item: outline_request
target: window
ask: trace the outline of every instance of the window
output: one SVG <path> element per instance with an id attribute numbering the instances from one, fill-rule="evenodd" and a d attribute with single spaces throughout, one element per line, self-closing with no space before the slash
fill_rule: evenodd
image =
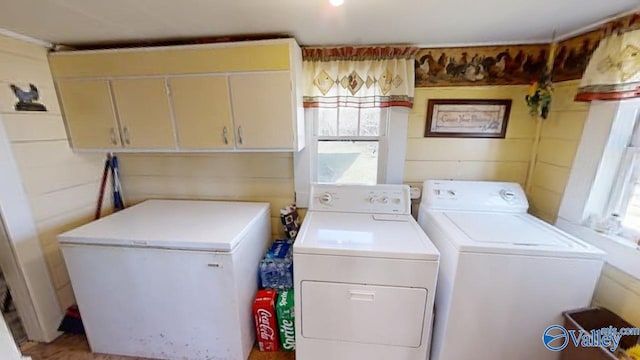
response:
<path id="1" fill-rule="evenodd" d="M 317 108 L 313 110 L 313 132 L 310 145 L 310 161 L 312 182 L 327 183 L 374 184 L 384 182 L 386 165 L 388 110 L 379 108 L 359 108 L 340 107 L 336 108 Z"/>
<path id="2" fill-rule="evenodd" d="M 615 186 L 612 192 L 612 196 L 609 208 L 609 213 L 619 215 L 622 227 L 622 235 L 636 239 L 640 232 L 640 122 L 636 120 L 634 132 L 629 145 L 626 150 L 620 164 L 620 168 Z"/>
<path id="3" fill-rule="evenodd" d="M 367 184 L 382 183 L 399 184 L 403 182 L 405 157 L 407 144 L 407 132 L 409 112 L 406 107 L 372 108 L 305 108 L 306 148 L 294 153 L 294 180 L 296 204 L 301 208 L 309 206 L 310 184 L 315 182 L 336 183 L 356 183 Z"/>
<path id="4" fill-rule="evenodd" d="M 640 237 L 640 122 L 638 118 L 640 107 L 640 98 L 617 101 L 604 101 L 591 103 L 588 115 L 559 211 L 557 223 L 567 221 L 574 224 L 580 224 L 605 235 L 622 235 L 619 237 L 608 236 L 616 241 L 630 239 L 634 248 Z"/>
<path id="5" fill-rule="evenodd" d="M 593 101 L 590 105 L 589 111 L 562 200 L 556 225 L 560 228 L 601 249 L 606 252 L 606 261 L 611 265 L 635 277 L 640 279 L 640 252 L 636 243 L 638 237 L 632 229 L 638 224 L 632 210 L 639 202 L 630 195 L 639 187 L 636 185 L 638 177 L 633 172 L 640 160 L 634 160 L 640 132 L 636 124 L 640 110 L 640 98 L 617 101 Z M 606 234 L 607 220 L 612 213 L 620 213 L 623 227 L 622 237 Z"/>

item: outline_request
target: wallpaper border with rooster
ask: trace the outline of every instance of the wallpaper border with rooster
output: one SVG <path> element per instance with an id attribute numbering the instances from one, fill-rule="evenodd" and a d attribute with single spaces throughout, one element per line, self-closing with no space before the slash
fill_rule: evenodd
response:
<path id="1" fill-rule="evenodd" d="M 447 48 L 423 48 L 418 51 L 415 60 L 415 83 L 417 87 L 470 86 L 515 85 L 529 84 L 536 80 L 547 61 L 549 55 L 551 44 L 534 44 L 527 45 L 491 46 Z M 559 42 L 554 58 L 552 74 L 552 81 L 564 81 L 580 79 L 583 74 L 593 52 L 597 46 L 601 35 L 601 31 L 595 30 Z"/>
<path id="2" fill-rule="evenodd" d="M 416 87 L 461 86 L 513 85 L 528 84 L 535 80 L 547 62 L 550 44 L 535 44 L 529 45 L 491 46 L 452 48 L 423 48 L 416 54 L 415 65 Z"/>
<path id="3" fill-rule="evenodd" d="M 592 55 L 599 43 L 602 33 L 599 29 L 579 35 L 562 41 L 558 43 L 554 60 L 552 75 L 552 80 L 556 82 L 581 79 Z"/>

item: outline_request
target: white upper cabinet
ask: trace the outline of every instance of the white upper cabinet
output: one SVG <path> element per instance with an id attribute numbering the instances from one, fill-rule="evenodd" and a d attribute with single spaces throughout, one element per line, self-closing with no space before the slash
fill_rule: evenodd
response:
<path id="1" fill-rule="evenodd" d="M 147 78 L 143 79 L 120 79 L 112 81 L 112 91 L 116 106 L 123 141 L 126 148 L 135 149 L 175 149 L 176 145 L 165 79 L 159 78 Z"/>
<path id="2" fill-rule="evenodd" d="M 295 146 L 294 124 L 291 115 L 295 110 L 295 105 L 291 90 L 293 85 L 289 71 L 276 73 L 253 73 L 230 76 L 231 98 L 236 136 L 236 147 L 244 149 L 250 149 L 291 148 Z"/>
<path id="3" fill-rule="evenodd" d="M 169 79 L 169 84 L 174 113 L 179 147 L 183 149 L 234 149 L 234 131 L 232 122 L 229 95 L 228 76 L 202 76 L 174 77 Z"/>
<path id="4" fill-rule="evenodd" d="M 119 129 L 110 93 L 110 83 L 105 80 L 61 80 L 56 83 L 59 96 L 59 100 L 63 108 L 66 125 L 72 145 L 75 149 L 105 149 L 122 147 Z"/>
<path id="5" fill-rule="evenodd" d="M 95 51 L 82 51 L 51 53 L 49 60 L 63 110 L 72 146 L 77 150 L 164 151 L 298 151 L 304 147 L 304 124 L 300 86 L 301 51 L 294 38 L 221 44 Z"/>

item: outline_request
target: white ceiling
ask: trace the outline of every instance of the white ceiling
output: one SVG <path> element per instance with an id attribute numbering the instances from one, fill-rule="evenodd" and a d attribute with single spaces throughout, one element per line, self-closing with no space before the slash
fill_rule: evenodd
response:
<path id="1" fill-rule="evenodd" d="M 204 37 L 239 34 L 285 33 L 293 35 L 303 45 L 375 44 L 406 43 L 421 45 L 469 44 L 549 41 L 554 33 L 564 34 L 640 5 L 640 0 L 345 0 L 343 7 L 333 8 L 324 0 L 0 0 L 0 27 L 15 32 L 52 43 L 68 44 Z"/>

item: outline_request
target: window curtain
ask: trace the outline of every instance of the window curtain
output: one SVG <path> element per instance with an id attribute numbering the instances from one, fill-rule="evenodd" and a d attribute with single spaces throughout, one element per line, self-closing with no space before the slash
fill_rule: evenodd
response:
<path id="1" fill-rule="evenodd" d="M 636 13 L 608 23 L 602 28 L 602 37 L 587 66 L 575 99 L 579 101 L 606 100 L 618 100 L 622 99 L 640 97 L 640 12 Z"/>
<path id="2" fill-rule="evenodd" d="M 414 62 L 415 56 L 419 49 L 414 47 L 340 47 L 338 48 L 303 48 L 303 94 L 305 107 L 333 107 L 380 108 L 394 106 L 412 107 L 415 89 Z"/>

